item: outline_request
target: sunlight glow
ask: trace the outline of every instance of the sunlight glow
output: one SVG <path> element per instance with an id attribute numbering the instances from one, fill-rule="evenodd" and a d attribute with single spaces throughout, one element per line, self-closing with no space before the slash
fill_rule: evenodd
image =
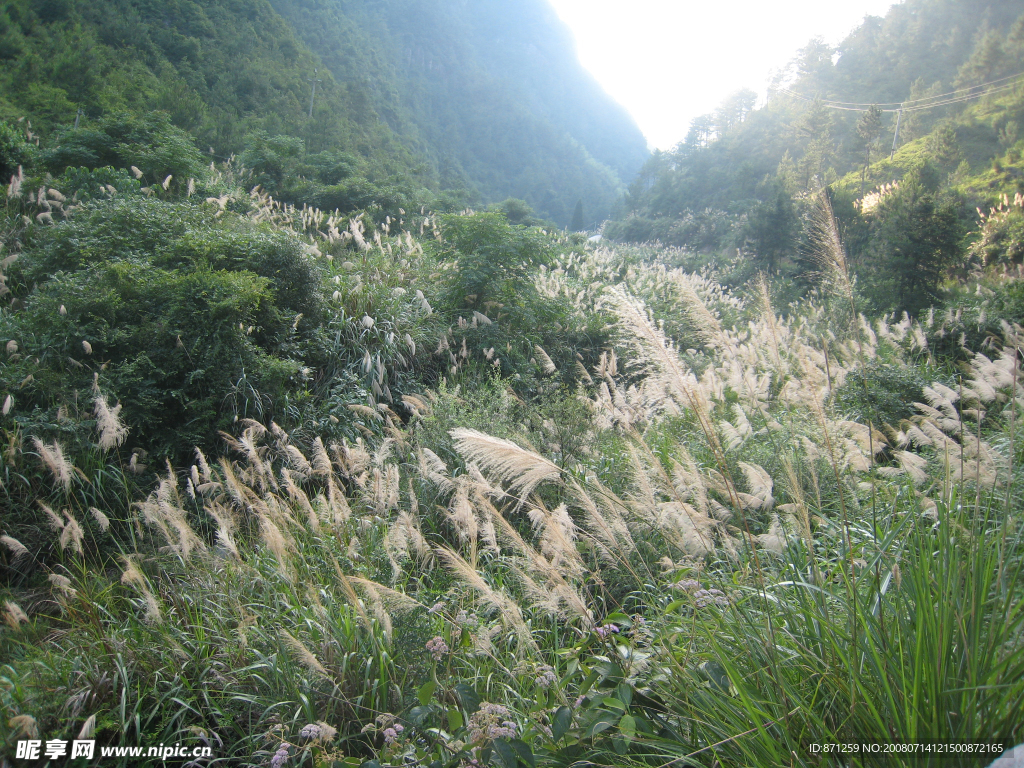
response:
<path id="1" fill-rule="evenodd" d="M 551 4 L 575 34 L 580 59 L 606 90 L 632 113 L 652 148 L 669 149 L 683 138 L 693 117 L 712 111 L 727 95 L 746 87 L 763 95 L 772 72 L 784 67 L 811 38 L 819 36 L 831 43 L 837 43 L 867 15 L 884 16 L 894 0 L 855 0 L 839 3 L 816 0 L 734 0 L 730 2 L 682 2 L 678 0 L 634 0 L 628 4 L 617 0 L 550 0 Z"/>

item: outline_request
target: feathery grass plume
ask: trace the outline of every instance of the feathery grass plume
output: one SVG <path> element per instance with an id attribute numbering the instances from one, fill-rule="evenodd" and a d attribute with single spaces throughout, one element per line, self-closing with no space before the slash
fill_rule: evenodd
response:
<path id="1" fill-rule="evenodd" d="M 373 629 L 373 624 L 363 602 L 359 597 L 355 589 L 348 576 L 343 573 L 336 559 L 332 554 L 330 558 L 337 576 L 350 607 L 356 611 L 357 616 L 365 629 L 368 633 L 372 633 Z"/>
<path id="2" fill-rule="evenodd" d="M 670 478 L 671 488 L 671 495 L 681 502 L 687 502 L 694 506 L 700 515 L 708 516 L 711 509 L 709 502 L 707 484 L 691 454 L 683 445 L 678 445 L 677 450 L 681 460 L 672 459 L 672 465 Z M 732 516 L 730 512 L 725 519 Z"/>
<path id="3" fill-rule="evenodd" d="M 447 517 L 462 543 L 471 545 L 474 549 L 474 554 L 479 532 L 476 516 L 469 500 L 469 479 L 464 475 L 456 478 L 455 491 L 446 512 Z"/>
<path id="4" fill-rule="evenodd" d="M 195 453 L 199 469 L 202 473 L 203 483 L 210 483 L 214 480 L 211 468 L 210 467 L 203 452 L 197 446 L 195 449 Z"/>
<path id="5" fill-rule="evenodd" d="M 756 538 L 764 549 L 777 554 L 781 554 L 789 544 L 786 537 L 786 532 L 777 514 L 771 515 L 771 522 L 768 533 L 758 535 Z"/>
<path id="6" fill-rule="evenodd" d="M 292 573 L 290 553 L 296 550 L 294 543 L 268 515 L 262 513 L 259 517 L 261 538 L 268 550 L 273 554 L 277 561 L 279 573 L 286 579 L 290 581 L 292 577 Z"/>
<path id="7" fill-rule="evenodd" d="M 136 587 L 142 595 L 146 605 L 146 612 L 145 619 L 149 624 L 162 624 L 163 618 L 160 604 L 150 587 L 150 583 L 139 567 L 137 561 L 137 555 L 124 555 L 125 570 L 123 572 L 120 580 L 123 585 Z"/>
<path id="8" fill-rule="evenodd" d="M 571 552 L 560 552 L 557 560 L 543 555 L 526 542 L 503 514 L 486 500 L 482 499 L 488 518 L 496 528 L 502 540 L 507 542 L 522 558 L 524 566 L 514 566 L 535 607 L 547 613 L 564 618 L 575 616 L 589 626 L 593 626 L 593 612 L 580 594 L 569 582 L 569 578 L 582 576 L 587 570 L 574 545 Z M 543 586 L 532 579 L 530 573 L 542 576 L 545 582 Z M 532 510 L 540 515 L 541 510 Z"/>
<path id="9" fill-rule="evenodd" d="M 234 537 L 234 531 L 237 524 L 232 510 L 217 502 L 205 504 L 204 509 L 216 522 L 218 527 L 217 534 L 217 544 L 233 555 L 237 559 L 241 558 Z"/>
<path id="10" fill-rule="evenodd" d="M 704 343 L 710 346 L 720 349 L 725 348 L 728 343 L 719 321 L 711 312 L 694 288 L 689 275 L 677 273 L 676 278 L 670 282 L 675 288 L 683 305 L 686 317 Z"/>
<path id="11" fill-rule="evenodd" d="M 125 567 L 120 580 L 122 584 L 144 587 L 148 585 L 148 581 L 138 565 L 137 559 L 138 555 L 123 555 L 121 559 L 125 562 Z"/>
<path id="12" fill-rule="evenodd" d="M 549 510 L 541 504 L 529 510 L 527 515 L 535 532 L 539 533 L 539 545 L 541 553 L 555 566 L 560 568 L 569 576 L 575 577 L 581 575 L 586 569 L 576 545 L 579 531 L 568 511 L 568 507 L 564 503 L 559 505 L 553 510 Z"/>
<path id="13" fill-rule="evenodd" d="M 280 473 L 286 491 L 288 495 L 294 503 L 298 504 L 306 516 L 309 528 L 315 532 L 319 530 L 320 526 L 320 521 L 307 496 L 303 490 L 294 482 L 288 469 L 282 468 Z"/>
<path id="14" fill-rule="evenodd" d="M 765 273 L 760 272 L 755 280 L 755 286 L 758 302 L 758 307 L 762 320 L 767 326 L 770 332 L 771 347 L 777 370 L 782 370 L 782 364 L 779 345 L 779 335 L 775 313 L 772 303 L 770 287 Z"/>
<path id="15" fill-rule="evenodd" d="M 853 308 L 853 289 L 846 254 L 827 189 L 822 189 L 818 194 L 815 207 L 811 217 L 809 230 L 810 254 L 819 267 L 823 282 L 837 295 L 850 303 L 851 311 L 855 316 Z"/>
<path id="16" fill-rule="evenodd" d="M 728 486 L 727 491 L 731 501 L 736 507 L 740 506 L 722 446 L 712 419 L 706 393 L 693 375 L 683 364 L 662 331 L 654 325 L 638 303 L 630 299 L 619 287 L 607 291 L 605 295 L 609 300 L 638 356 L 638 362 L 647 368 L 669 395 L 682 407 L 687 408 L 696 416 Z"/>
<path id="17" fill-rule="evenodd" d="M 787 490 L 793 501 L 778 507 L 779 510 L 791 515 L 798 525 L 801 535 L 809 546 L 813 546 L 813 537 L 808 510 L 802 484 L 797 474 L 792 457 L 788 456 L 782 456 L 782 464 L 786 479 Z"/>
<path id="18" fill-rule="evenodd" d="M 511 628 L 516 634 L 522 646 L 527 646 L 535 650 L 537 646 L 518 604 L 507 595 L 490 587 L 477 570 L 453 550 L 440 545 L 435 547 L 435 552 L 457 579 L 474 590 L 481 605 L 498 613 L 506 627 Z"/>
<path id="19" fill-rule="evenodd" d="M 414 415 L 427 415 L 431 413 L 431 407 L 424 399 L 418 396 L 408 395 L 402 395 L 402 402 L 412 411 Z"/>
<path id="20" fill-rule="evenodd" d="M 188 514 L 182 507 L 182 500 L 179 494 L 176 475 L 168 463 L 166 476 L 160 479 L 156 490 L 149 495 L 146 500 L 135 505 L 142 511 L 145 522 L 158 529 L 167 543 L 168 548 L 184 560 L 188 560 L 193 551 L 206 551 L 206 545 L 188 523 Z"/>
<path id="21" fill-rule="evenodd" d="M 330 458 L 320 436 L 318 436 L 313 440 L 312 450 L 313 448 L 312 475 L 319 477 L 325 477 L 331 474 L 333 470 Z"/>
<path id="22" fill-rule="evenodd" d="M 29 617 L 18 604 L 12 601 L 4 601 L 5 608 L 3 617 L 5 621 L 12 630 L 19 631 L 22 623 L 28 623 Z"/>
<path id="23" fill-rule="evenodd" d="M 739 494 L 745 507 L 750 509 L 763 510 L 771 509 L 775 501 L 772 495 L 773 487 L 773 481 L 768 472 L 758 465 L 746 462 L 739 462 L 739 466 L 744 475 L 751 492 L 750 494 Z"/>
<path id="24" fill-rule="evenodd" d="M 390 639 L 393 634 L 392 612 L 398 615 L 406 613 L 419 609 L 427 609 L 422 604 L 401 592 L 387 587 L 371 580 L 355 577 L 348 577 L 348 581 L 354 586 L 362 589 L 369 599 L 373 612 L 386 636 Z"/>
<path id="25" fill-rule="evenodd" d="M 126 439 L 129 429 L 121 421 L 119 415 L 123 405 L 119 403 L 110 409 L 105 395 L 97 395 L 94 402 L 94 410 L 97 420 L 96 429 L 100 432 L 99 448 L 104 451 L 121 446 Z"/>
<path id="26" fill-rule="evenodd" d="M 330 674 L 327 670 L 310 650 L 298 639 L 285 629 L 283 627 L 280 631 L 280 637 L 289 651 L 300 664 L 321 677 L 326 679 L 330 679 Z"/>
<path id="27" fill-rule="evenodd" d="M 486 470 L 495 474 L 500 481 L 506 482 L 525 499 L 540 483 L 549 482 L 561 484 L 561 470 L 554 463 L 534 452 L 529 451 L 510 441 L 490 436 L 472 429 L 459 428 L 449 431 L 457 450 L 464 459 L 476 462 Z"/>
<path id="28" fill-rule="evenodd" d="M 61 445 L 56 440 L 49 446 L 33 436 L 33 444 L 39 455 L 41 461 L 50 472 L 56 484 L 66 491 L 70 489 L 74 472 L 74 467 L 70 460 L 65 457 Z"/>
<path id="29" fill-rule="evenodd" d="M 444 461 L 428 448 L 419 447 L 416 452 L 419 466 L 420 476 L 434 484 L 444 493 L 452 493 L 455 489 L 455 485 L 450 477 L 448 468 Z"/>
<path id="30" fill-rule="evenodd" d="M 21 735 L 31 739 L 38 739 L 39 733 L 37 722 L 35 718 L 30 715 L 18 715 L 8 720 L 8 727 L 12 729 L 11 737 L 15 737 Z"/>
<path id="31" fill-rule="evenodd" d="M 95 507 L 90 507 L 89 511 L 95 521 L 100 528 L 101 532 L 105 533 L 109 530 L 110 524 L 110 519 L 102 511 Z"/>
<path id="32" fill-rule="evenodd" d="M 55 587 L 68 596 L 73 596 L 78 593 L 72 586 L 70 579 L 63 575 L 59 574 L 49 574 L 48 579 Z"/>
<path id="33" fill-rule="evenodd" d="M 67 549 L 69 546 L 76 554 L 81 555 L 83 554 L 82 542 L 84 538 L 84 531 L 78 521 L 69 511 L 65 510 L 63 513 L 66 519 L 59 538 L 59 542 L 62 549 Z"/>
<path id="34" fill-rule="evenodd" d="M 352 512 L 344 492 L 340 489 L 335 481 L 333 476 L 328 477 L 328 505 L 331 515 L 332 522 L 336 527 L 340 527 L 346 524 L 352 517 Z"/>
<path id="35" fill-rule="evenodd" d="M 13 406 L 13 396 L 10 394 L 8 394 L 5 399 L 3 403 L 2 409 L 0 409 L 0 414 L 5 416 L 9 414 Z"/>
<path id="36" fill-rule="evenodd" d="M 312 473 L 312 466 L 299 449 L 293 445 L 289 445 L 285 447 L 285 453 L 292 468 L 295 472 L 304 478 L 309 477 Z"/>
<path id="37" fill-rule="evenodd" d="M 96 715 L 94 714 L 89 716 L 83 724 L 77 736 L 78 740 L 91 739 L 95 735 L 96 727 Z"/>
<path id="38" fill-rule="evenodd" d="M 411 559 L 415 559 L 422 567 L 429 567 L 433 559 L 433 555 L 429 544 L 420 529 L 418 520 L 413 513 L 403 510 L 396 517 L 389 528 L 384 542 L 386 551 L 393 566 L 395 579 L 402 573 L 397 560 L 394 555 L 398 553 L 402 553 Z"/>
<path id="39" fill-rule="evenodd" d="M 263 458 L 269 449 L 265 446 L 258 445 L 258 441 L 266 434 L 266 428 L 257 422 L 246 419 L 240 422 L 247 425 L 237 439 L 224 432 L 219 433 L 230 448 L 244 455 L 247 461 L 246 467 L 254 476 L 261 492 L 278 489 L 272 466 Z M 222 459 L 221 466 L 225 464 Z"/>
<path id="40" fill-rule="evenodd" d="M 588 385 L 593 385 L 594 381 L 590 374 L 579 360 L 577 360 L 574 365 L 574 369 L 577 376 Z"/>
<path id="41" fill-rule="evenodd" d="M 636 552 L 636 545 L 619 509 L 626 506 L 608 489 L 596 480 L 592 483 L 596 491 L 597 501 L 573 478 L 569 484 L 569 489 L 576 504 L 585 513 L 587 539 L 595 548 L 601 557 L 607 562 L 628 567 L 628 558 Z"/>
<path id="42" fill-rule="evenodd" d="M 8 535 L 4 535 L 0 537 L 0 544 L 3 544 L 11 554 L 11 561 L 12 563 L 17 561 L 29 553 L 28 549 L 18 540 Z"/>
<path id="43" fill-rule="evenodd" d="M 551 359 L 542 347 L 535 345 L 534 350 L 542 371 L 546 375 L 551 375 L 557 372 L 557 368 Z"/>

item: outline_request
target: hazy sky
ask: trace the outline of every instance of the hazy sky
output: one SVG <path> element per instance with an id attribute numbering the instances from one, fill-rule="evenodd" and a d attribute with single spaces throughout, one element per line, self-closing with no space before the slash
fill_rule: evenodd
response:
<path id="1" fill-rule="evenodd" d="M 668 150 L 684 137 L 692 118 L 712 111 L 728 94 L 745 87 L 763 94 L 771 72 L 784 66 L 812 37 L 820 36 L 829 42 L 838 42 L 867 15 L 883 16 L 894 0 L 593 0 L 549 0 L 576 36 L 580 59 L 607 91 L 630 111 L 652 146 Z"/>

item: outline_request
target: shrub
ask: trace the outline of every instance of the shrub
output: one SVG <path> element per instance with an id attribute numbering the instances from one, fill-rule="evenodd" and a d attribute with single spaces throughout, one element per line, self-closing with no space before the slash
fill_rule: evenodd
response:
<path id="1" fill-rule="evenodd" d="M 52 227 L 35 229 L 12 277 L 24 311 L 4 315 L 5 335 L 19 340 L 23 356 L 0 373 L 10 388 L 30 373 L 35 381 L 22 400 L 42 408 L 56 407 L 90 385 L 94 372 L 123 403 L 135 440 L 169 455 L 180 455 L 196 444 L 208 445 L 236 414 L 272 418 L 273 406 L 290 380 L 300 372 L 297 327 L 300 313 L 317 323 L 323 311 L 322 274 L 294 237 L 236 220 L 214 220 L 200 207 L 150 199 L 120 197 L 83 206 L 73 219 Z"/>

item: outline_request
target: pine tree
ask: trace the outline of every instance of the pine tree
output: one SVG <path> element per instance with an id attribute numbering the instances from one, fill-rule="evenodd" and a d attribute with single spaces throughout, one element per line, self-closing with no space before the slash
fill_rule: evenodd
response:
<path id="1" fill-rule="evenodd" d="M 585 230 L 582 200 L 580 198 L 577 203 L 573 214 L 570 227 L 571 231 L 578 232 Z"/>

